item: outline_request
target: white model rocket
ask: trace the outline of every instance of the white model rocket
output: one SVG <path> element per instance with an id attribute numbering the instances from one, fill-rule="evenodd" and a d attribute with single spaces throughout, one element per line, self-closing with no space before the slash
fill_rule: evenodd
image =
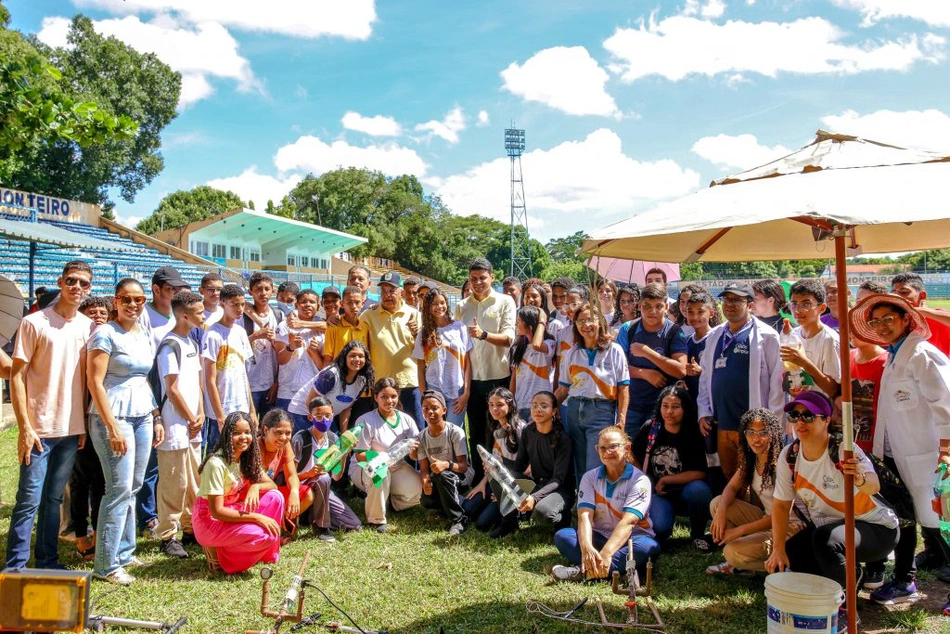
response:
<path id="1" fill-rule="evenodd" d="M 535 487 L 535 482 L 528 479 L 515 479 L 513 476 L 495 456 L 479 444 L 477 449 L 482 459 L 485 473 L 498 484 L 502 492 L 499 502 L 500 510 L 503 515 L 507 515 L 513 511 L 517 510 Z"/>

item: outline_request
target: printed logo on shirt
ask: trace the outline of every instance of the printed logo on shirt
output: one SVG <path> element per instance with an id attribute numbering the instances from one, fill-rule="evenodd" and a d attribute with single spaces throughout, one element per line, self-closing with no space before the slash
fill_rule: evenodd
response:
<path id="1" fill-rule="evenodd" d="M 839 486 L 835 479 L 833 475 L 824 475 L 822 482 L 822 490 L 838 490 Z"/>
<path id="2" fill-rule="evenodd" d="M 584 496 L 584 490 L 582 489 L 581 488 L 578 492 L 578 496 L 579 498 L 583 498 Z"/>
<path id="3" fill-rule="evenodd" d="M 901 389 L 899 389 L 894 392 L 894 396 L 895 402 L 901 403 L 911 400 L 911 396 L 909 391 Z"/>
<path id="4" fill-rule="evenodd" d="M 735 345 L 733 349 L 734 354 L 738 354 L 749 355 L 749 346 L 747 342 L 743 342 Z"/>

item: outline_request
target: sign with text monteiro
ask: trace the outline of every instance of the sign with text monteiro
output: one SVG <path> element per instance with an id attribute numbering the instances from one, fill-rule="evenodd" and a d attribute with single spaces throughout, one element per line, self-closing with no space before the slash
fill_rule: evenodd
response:
<path id="1" fill-rule="evenodd" d="M 83 223 L 98 226 L 100 214 L 100 205 L 71 200 L 49 195 L 11 189 L 0 186 L 0 212 L 28 216 L 31 211 L 35 210 L 39 219 Z"/>

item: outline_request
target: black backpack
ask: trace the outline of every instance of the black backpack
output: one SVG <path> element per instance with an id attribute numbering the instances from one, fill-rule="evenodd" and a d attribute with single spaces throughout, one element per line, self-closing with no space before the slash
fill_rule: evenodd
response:
<path id="1" fill-rule="evenodd" d="M 167 400 L 167 395 L 163 388 L 163 378 L 160 374 L 158 366 L 158 357 L 164 347 L 171 347 L 173 350 L 180 369 L 182 354 L 181 347 L 179 343 L 170 337 L 166 336 L 159 345 L 154 358 L 152 366 L 147 376 L 159 413 Z"/>
<path id="2" fill-rule="evenodd" d="M 872 497 L 891 509 L 896 514 L 902 525 L 909 525 L 917 521 L 910 493 L 898 474 L 891 470 L 878 458 L 872 454 L 865 454 L 874 468 L 880 483 L 880 491 Z M 842 471 L 840 464 L 835 458 L 840 455 L 840 446 L 844 438 L 839 434 L 831 433 L 829 437 L 828 448 L 828 455 L 837 470 Z M 795 467 L 800 450 L 800 440 L 796 439 L 790 444 L 785 458 L 791 470 L 793 484 L 795 477 Z"/>

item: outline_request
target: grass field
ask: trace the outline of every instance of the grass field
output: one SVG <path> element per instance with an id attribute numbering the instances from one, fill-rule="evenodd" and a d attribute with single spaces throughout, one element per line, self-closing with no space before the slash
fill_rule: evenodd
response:
<path id="1" fill-rule="evenodd" d="M 544 569 L 561 561 L 548 533 L 531 527 L 499 542 L 472 530 L 453 540 L 447 537 L 444 522 L 434 514 L 418 508 L 391 517 L 391 532 L 385 535 L 363 532 L 340 536 L 334 545 L 310 540 L 308 528 L 298 540 L 284 548 L 272 582 L 271 607 L 276 606 L 307 550 L 313 553 L 307 575 L 364 628 L 385 629 L 392 633 L 427 632 L 496 632 L 505 634 L 586 631 L 581 626 L 554 621 L 528 612 L 526 602 L 539 601 L 563 612 L 585 597 L 601 597 L 612 620 L 622 620 L 622 597 L 613 596 L 605 583 L 551 585 Z M 156 541 L 140 540 L 138 555 L 150 565 L 131 571 L 139 580 L 129 589 L 96 582 L 93 586 L 94 614 L 171 622 L 186 614 L 190 620 L 182 632 L 235 633 L 268 625 L 259 614 L 261 584 L 258 567 L 243 575 L 209 574 L 200 548 L 191 549 L 192 558 L 183 562 L 168 560 L 159 551 Z M 695 555 L 685 545 L 661 556 L 656 568 L 655 587 L 656 603 L 672 634 L 765 633 L 766 609 L 761 579 L 713 578 L 703 573 L 705 567 L 720 560 L 720 555 Z M 861 600 L 862 631 L 915 632 L 948 632 L 950 619 L 927 615 L 918 607 L 894 614 Z M 15 428 L 0 433 L 0 490 L 4 499 L 0 512 L 0 543 L 5 543 L 16 483 Z M 322 612 L 325 620 L 343 619 L 316 591 L 308 592 L 305 613 Z M 73 552 L 71 543 L 61 542 L 61 561 L 73 569 L 92 569 Z M 590 620 L 598 620 L 592 599 L 576 616 Z M 942 605 L 943 594 L 928 603 L 927 612 L 936 615 L 934 605 Z M 685 543 L 687 529 L 680 525 L 673 537 Z M 351 503 L 358 514 L 362 514 L 361 500 Z M 936 593 L 949 589 L 934 581 Z M 302 632 L 327 631 L 313 625 Z"/>

